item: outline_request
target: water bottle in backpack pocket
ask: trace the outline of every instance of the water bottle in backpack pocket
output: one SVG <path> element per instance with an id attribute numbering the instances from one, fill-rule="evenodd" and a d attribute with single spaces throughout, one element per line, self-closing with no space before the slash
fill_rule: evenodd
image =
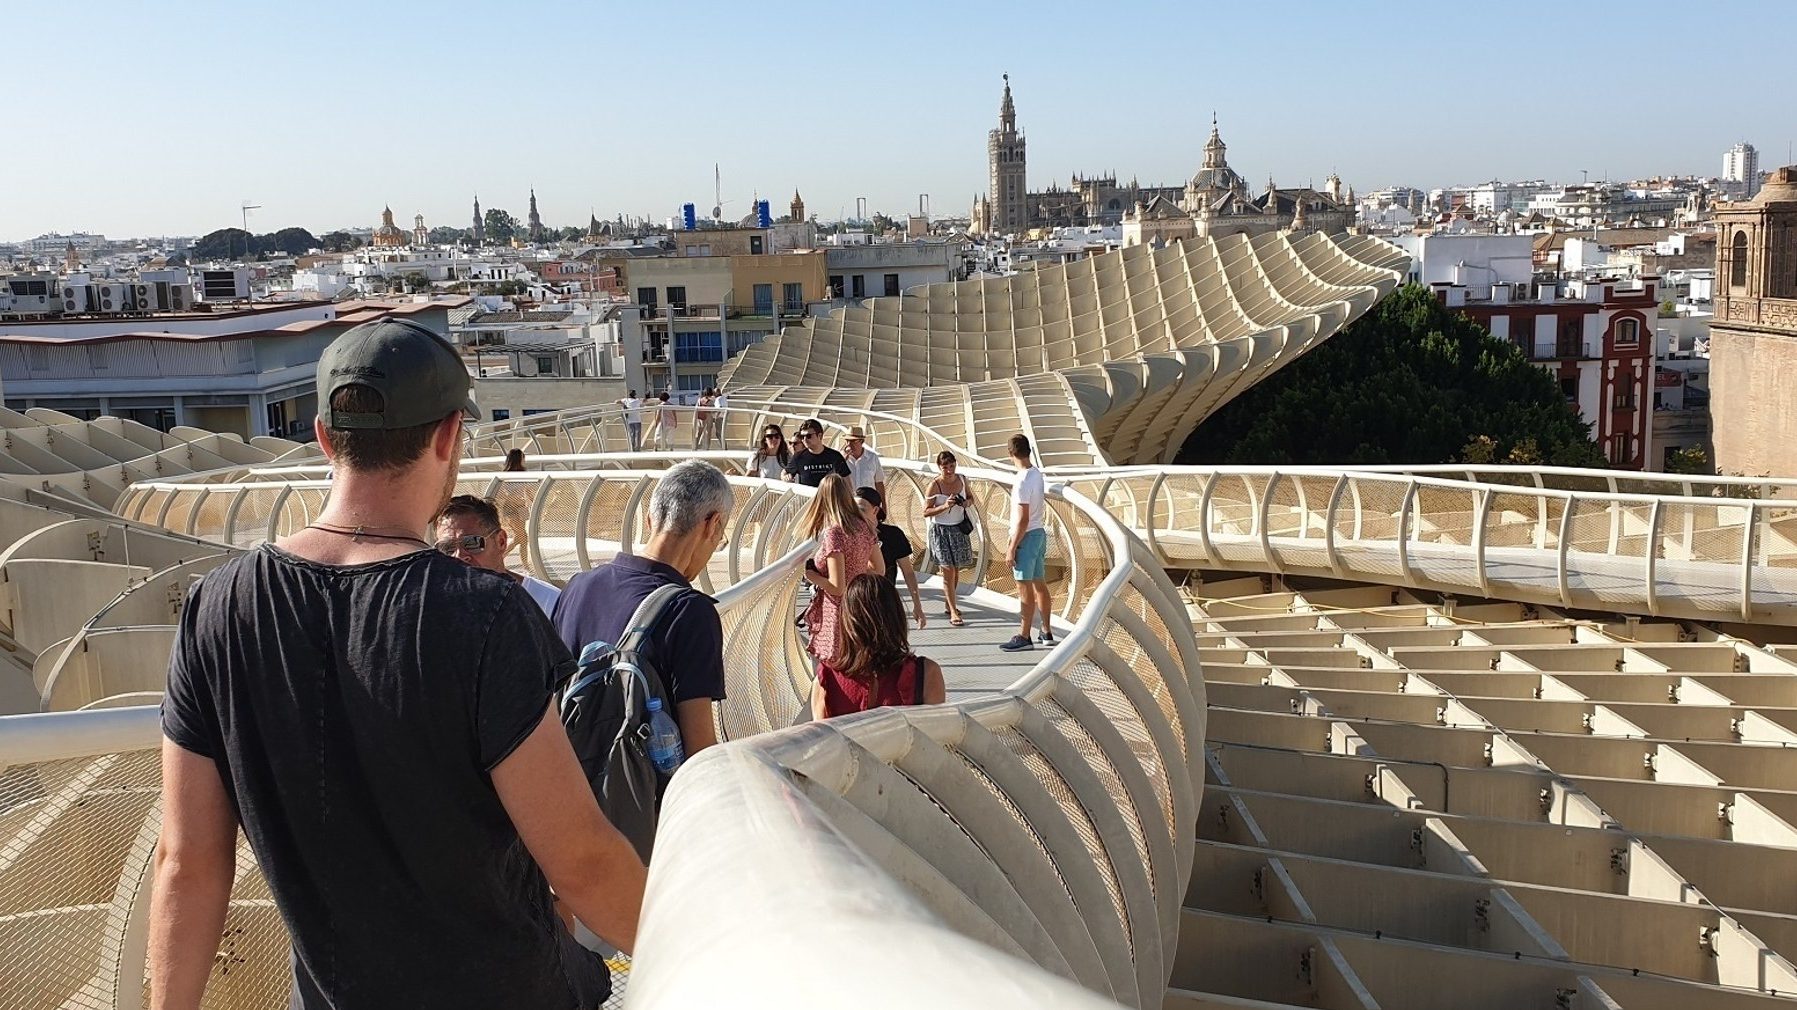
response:
<path id="1" fill-rule="evenodd" d="M 661 796 L 684 755 L 678 727 L 668 713 L 670 703 L 648 647 L 653 627 L 673 600 L 689 589 L 671 584 L 654 590 L 638 607 L 616 646 L 594 641 L 582 649 L 578 668 L 561 701 L 561 720 L 604 815 L 631 842 L 645 863 L 650 858 Z"/>

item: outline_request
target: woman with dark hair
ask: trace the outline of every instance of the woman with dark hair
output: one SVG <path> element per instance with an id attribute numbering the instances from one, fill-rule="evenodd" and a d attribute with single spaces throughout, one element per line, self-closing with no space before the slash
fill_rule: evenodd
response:
<path id="1" fill-rule="evenodd" d="M 969 490 L 967 480 L 957 472 L 958 462 L 953 452 L 945 450 L 939 453 L 936 460 L 940 473 L 929 485 L 922 514 L 930 519 L 929 550 L 943 576 L 948 615 L 952 626 L 960 627 L 965 623 L 960 612 L 957 590 L 960 570 L 973 566 L 972 531 L 972 511 L 969 507 Z"/>
<path id="2" fill-rule="evenodd" d="M 823 719 L 879 707 L 943 703 L 947 694 L 940 664 L 912 653 L 908 640 L 908 630 L 895 587 L 878 574 L 864 573 L 851 580 L 842 599 L 836 656 L 832 662 L 821 662 L 812 699 L 813 719 Z"/>
<path id="3" fill-rule="evenodd" d="M 877 489 L 870 487 L 857 488 L 856 495 L 864 519 L 875 525 L 886 580 L 896 586 L 899 573 L 903 572 L 911 596 L 913 617 L 920 631 L 927 626 L 921 600 L 920 584 L 912 559 L 915 549 L 905 532 L 900 527 L 886 522 L 887 514 L 883 498 Z"/>
<path id="4" fill-rule="evenodd" d="M 749 459 L 747 467 L 748 475 L 775 480 L 780 479 L 791 456 L 791 451 L 780 424 L 770 423 L 763 426 L 759 443 Z"/>
<path id="5" fill-rule="evenodd" d="M 492 498 L 499 512 L 501 528 L 506 532 L 510 547 L 516 547 L 519 559 L 519 567 L 529 570 L 529 541 L 527 537 L 527 517 L 533 489 L 529 484 L 500 482 Z M 520 447 L 507 450 L 501 472 L 513 473 L 524 472 L 525 453 Z"/>

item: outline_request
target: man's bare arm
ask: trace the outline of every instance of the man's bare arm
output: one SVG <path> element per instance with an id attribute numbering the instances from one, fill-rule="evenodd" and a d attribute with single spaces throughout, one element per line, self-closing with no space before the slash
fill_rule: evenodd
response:
<path id="1" fill-rule="evenodd" d="M 521 839 L 557 894 L 589 929 L 620 950 L 629 953 L 634 947 L 647 871 L 631 845 L 602 814 L 553 706 L 532 733 L 491 773 L 494 786 Z"/>
<path id="2" fill-rule="evenodd" d="M 685 756 L 689 758 L 700 751 L 717 744 L 716 729 L 713 710 L 715 704 L 709 699 L 702 698 L 676 702 L 675 707 L 676 721 L 681 734 Z"/>
<path id="3" fill-rule="evenodd" d="M 165 739 L 161 745 L 163 821 L 154 861 L 148 956 L 151 1010 L 197 1010 L 218 949 L 234 875 L 237 822 L 215 762 Z"/>

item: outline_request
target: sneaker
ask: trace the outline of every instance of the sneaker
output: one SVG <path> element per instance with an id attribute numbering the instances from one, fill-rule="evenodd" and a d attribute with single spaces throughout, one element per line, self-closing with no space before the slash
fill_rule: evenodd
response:
<path id="1" fill-rule="evenodd" d="M 1033 644 L 1030 639 L 1022 635 L 1014 635 L 1006 642 L 998 646 L 1002 651 L 1013 652 L 1029 650 L 1033 648 Z"/>
<path id="2" fill-rule="evenodd" d="M 1057 640 L 1051 631 L 1046 631 L 1040 635 L 1037 641 L 1044 646 L 1051 647 L 1057 644 Z"/>

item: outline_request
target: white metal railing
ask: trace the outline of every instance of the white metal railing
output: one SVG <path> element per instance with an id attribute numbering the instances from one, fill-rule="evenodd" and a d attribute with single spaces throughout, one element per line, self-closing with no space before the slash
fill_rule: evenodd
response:
<path id="1" fill-rule="evenodd" d="M 1459 481 L 1417 474 L 1305 468 L 1233 467 L 1229 468 L 1169 468 L 1072 479 L 1142 533 L 1164 563 L 1175 567 L 1321 575 L 1556 605 L 1701 619 L 1797 624 L 1797 504 L 1775 499 L 1657 495 Z"/>

